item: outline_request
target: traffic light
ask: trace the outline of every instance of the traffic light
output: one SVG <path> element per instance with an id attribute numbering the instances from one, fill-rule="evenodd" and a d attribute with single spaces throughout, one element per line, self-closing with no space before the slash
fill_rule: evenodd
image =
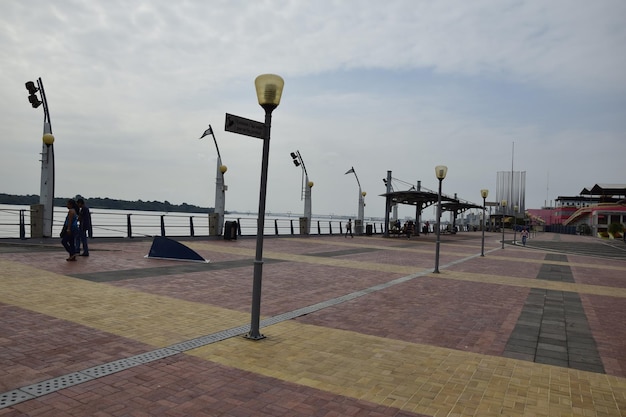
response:
<path id="1" fill-rule="evenodd" d="M 33 108 L 37 108 L 43 103 L 39 99 L 36 94 L 39 90 L 40 89 L 36 87 L 34 82 L 30 81 L 29 81 L 25 83 L 25 86 L 29 93 L 29 95 L 28 99 L 31 104 Z"/>

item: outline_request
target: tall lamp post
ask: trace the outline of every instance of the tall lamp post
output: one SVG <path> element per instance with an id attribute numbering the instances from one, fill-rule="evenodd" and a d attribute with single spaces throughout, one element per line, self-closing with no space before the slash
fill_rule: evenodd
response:
<path id="1" fill-rule="evenodd" d="M 504 220 L 505 212 L 507 204 L 507 200 L 503 200 L 501 201 L 502 215 L 501 219 L 502 235 L 502 249 L 504 249 Z"/>
<path id="2" fill-rule="evenodd" d="M 357 220 L 355 223 L 355 228 L 357 235 L 362 234 L 362 228 L 364 216 L 364 209 L 365 205 L 364 200 L 366 193 L 362 191 L 360 183 L 357 174 L 352 166 L 351 169 L 346 172 L 345 175 L 353 173 L 355 177 L 357 182 L 359 195 L 358 198 L 358 209 Z"/>
<path id="3" fill-rule="evenodd" d="M 301 199 L 304 198 L 304 217 L 307 219 L 306 222 L 305 234 L 310 234 L 310 230 L 312 218 L 312 211 L 311 196 L 312 188 L 314 184 L 312 181 L 309 181 L 308 174 L 303 160 L 299 151 L 297 149 L 296 152 L 291 152 L 291 156 L 296 167 L 300 166 L 302 169 L 302 186 Z"/>
<path id="4" fill-rule="evenodd" d="M 267 182 L 269 151 L 272 112 L 280 103 L 281 98 L 284 85 L 284 81 L 280 76 L 273 74 L 265 74 L 258 76 L 255 80 L 255 86 L 259 105 L 265 110 L 265 135 L 263 143 L 262 166 L 256 240 L 256 252 L 254 264 L 252 301 L 250 330 L 246 337 L 252 340 L 259 340 L 265 337 L 260 332 L 260 313 L 261 297 L 263 256 L 263 241 L 265 213 Z"/>
<path id="5" fill-rule="evenodd" d="M 364 190 L 360 192 L 358 218 L 360 222 L 360 226 L 356 230 L 359 235 L 363 234 L 364 222 L 364 214 L 365 202 L 365 198 L 367 194 Z"/>
<path id="6" fill-rule="evenodd" d="M 484 257 L 484 251 L 485 229 L 485 215 L 486 199 L 488 195 L 488 189 L 482 189 L 481 191 L 481 195 L 483 199 L 483 206 L 482 211 L 483 209 L 482 222 L 482 227 L 481 225 L 482 233 L 481 254 L 482 257 Z"/>
<path id="7" fill-rule="evenodd" d="M 224 221 L 225 207 L 225 192 L 228 188 L 224 183 L 224 176 L 228 167 L 222 164 L 221 156 L 217 142 L 213 131 L 211 125 L 207 129 L 200 138 L 201 139 L 210 134 L 213 138 L 217 153 L 216 176 L 215 201 L 215 206 L 214 210 L 215 216 L 214 224 L 215 230 L 215 235 L 220 236 L 222 233 Z"/>
<path id="8" fill-rule="evenodd" d="M 516 239 L 517 223 L 517 213 L 519 209 L 519 207 L 520 206 L 516 205 L 514 207 L 514 225 L 513 223 L 514 234 L 513 245 L 517 244 L 516 243 Z"/>
<path id="9" fill-rule="evenodd" d="M 441 226 L 440 222 L 441 216 L 441 210 L 442 188 L 442 182 L 445 178 L 447 173 L 447 167 L 442 165 L 437 165 L 435 169 L 436 176 L 439 181 L 438 195 L 437 218 L 437 224 L 436 247 L 435 266 L 434 273 L 439 273 L 439 265 L 440 243 L 440 232 Z"/>
<path id="10" fill-rule="evenodd" d="M 54 158 L 54 137 L 52 133 L 50 115 L 43 84 L 41 78 L 37 78 L 37 87 L 33 81 L 26 82 L 25 86 L 29 93 L 28 99 L 34 109 L 43 104 L 44 115 L 43 134 L 42 138 L 43 142 L 42 148 L 40 194 L 39 202 L 43 207 L 42 237 L 52 237 L 54 198 L 55 179 Z M 36 96 L 36 92 L 40 92 L 41 100 Z"/>

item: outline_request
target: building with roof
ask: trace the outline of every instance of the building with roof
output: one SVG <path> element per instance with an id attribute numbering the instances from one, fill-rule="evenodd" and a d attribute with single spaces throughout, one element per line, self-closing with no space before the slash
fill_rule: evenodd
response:
<path id="1" fill-rule="evenodd" d="M 621 235 L 613 236 L 609 233 L 610 225 L 616 223 L 626 227 L 626 184 L 596 184 L 590 189 L 584 188 L 578 197 L 559 197 L 555 208 L 551 209 L 551 214 L 546 224 L 553 225 L 561 225 L 571 228 L 582 234 L 590 234 L 594 236 L 609 237 L 622 237 Z"/>

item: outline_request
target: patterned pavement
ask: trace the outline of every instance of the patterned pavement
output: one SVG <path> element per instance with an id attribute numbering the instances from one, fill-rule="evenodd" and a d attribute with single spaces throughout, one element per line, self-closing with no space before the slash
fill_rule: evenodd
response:
<path id="1" fill-rule="evenodd" d="M 255 239 L 224 240 L 190 239 L 182 242 L 212 262 L 206 264 L 144 258 L 151 246 L 151 240 L 95 240 L 90 243 L 91 256 L 67 263 L 59 242 L 39 245 L 0 241 L 0 416 L 537 416 L 626 416 L 626 251 L 617 243 L 586 237 L 549 234 L 534 235 L 525 248 L 511 245 L 513 236 L 506 236 L 507 245 L 501 250 L 500 234 L 486 234 L 484 258 L 480 256 L 481 234 L 473 232 L 442 236 L 440 274 L 434 274 L 435 236 L 402 238 L 322 236 L 265 239 L 262 299 L 262 332 L 267 338 L 255 342 L 242 337 L 249 329 Z"/>

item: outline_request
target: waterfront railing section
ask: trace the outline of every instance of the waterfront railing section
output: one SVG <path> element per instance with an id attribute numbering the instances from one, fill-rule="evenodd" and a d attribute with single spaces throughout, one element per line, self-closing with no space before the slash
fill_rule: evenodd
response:
<path id="1" fill-rule="evenodd" d="M 153 213 L 139 212 L 113 213 L 91 208 L 92 226 L 92 237 L 121 237 L 128 238 L 162 236 L 181 237 L 210 236 L 209 229 L 209 215 L 198 213 L 189 214 L 181 213 Z M 31 239 L 30 227 L 30 209 L 0 209 L 0 238 Z M 293 235 L 301 235 L 300 218 L 273 218 L 266 216 L 264 235 L 288 236 Z M 346 232 L 347 220 L 343 219 L 312 219 L 309 235 L 340 235 Z M 231 222 L 230 227 L 236 226 L 236 235 L 241 236 L 255 236 L 257 231 L 257 217 L 225 215 L 224 223 Z M 55 208 L 53 227 L 53 237 L 58 236 L 62 228 L 66 212 L 64 208 Z M 383 234 L 383 222 L 365 221 L 362 227 L 362 234 Z M 357 229 L 353 219 L 352 229 L 355 233 Z"/>

